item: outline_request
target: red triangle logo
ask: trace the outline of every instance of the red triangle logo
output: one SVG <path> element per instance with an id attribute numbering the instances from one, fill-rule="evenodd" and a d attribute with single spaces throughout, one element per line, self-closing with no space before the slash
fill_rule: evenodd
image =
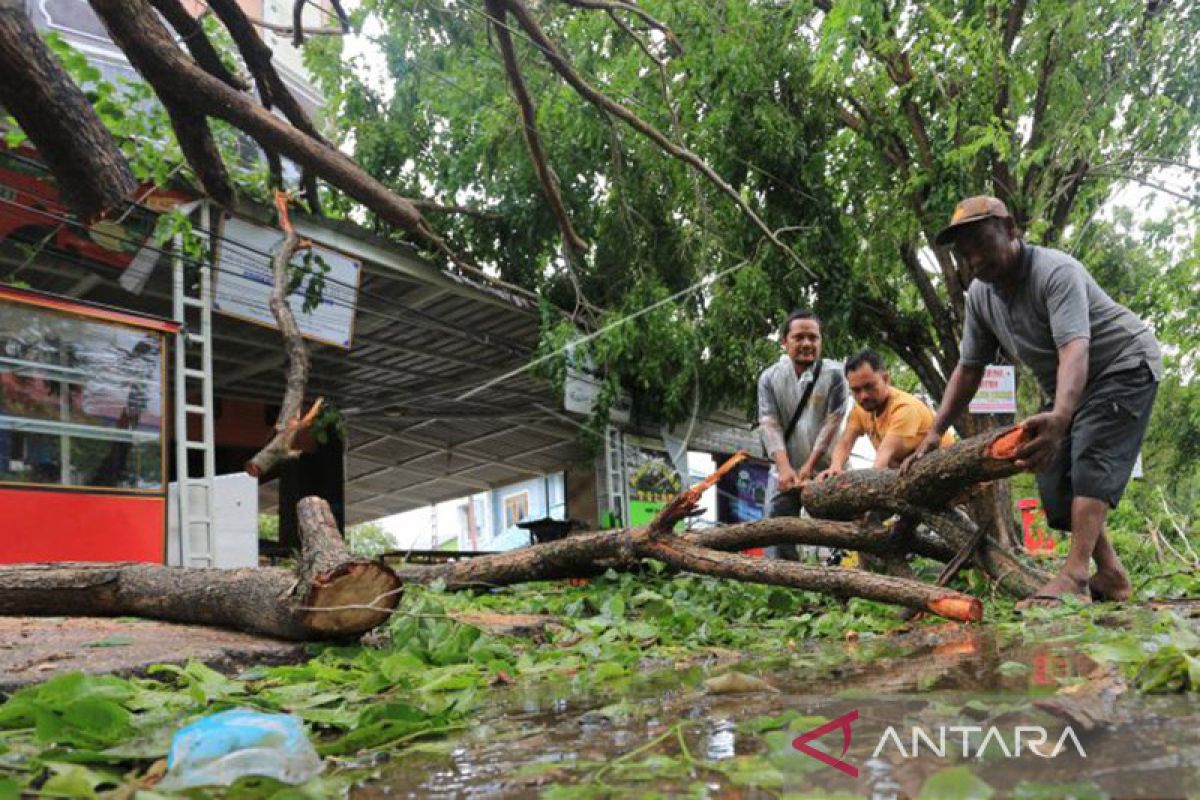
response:
<path id="1" fill-rule="evenodd" d="M 793 740 L 792 744 L 793 748 L 830 766 L 835 768 L 853 778 L 857 778 L 859 773 L 858 768 L 841 760 L 847 752 L 851 742 L 851 723 L 858 718 L 858 710 L 855 709 L 823 725 L 802 734 Z M 822 751 L 811 747 L 808 743 L 837 728 L 843 729 L 843 744 L 840 756 L 836 759 Z"/>

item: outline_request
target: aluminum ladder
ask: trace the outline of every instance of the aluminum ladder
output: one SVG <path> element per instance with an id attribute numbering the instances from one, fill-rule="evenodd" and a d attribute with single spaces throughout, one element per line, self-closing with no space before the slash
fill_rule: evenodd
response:
<path id="1" fill-rule="evenodd" d="M 608 509 L 614 516 L 617 528 L 627 524 L 627 496 L 623 439 L 621 430 L 611 425 L 605 425 L 605 464 L 606 490 Z"/>
<path id="2" fill-rule="evenodd" d="M 212 241 L 209 235 L 212 213 L 209 202 L 200 204 L 198 232 L 208 246 L 209 255 L 190 270 L 186 270 L 181 238 L 176 237 L 173 250 L 173 318 L 182 325 L 176 341 L 174 365 L 176 468 L 177 487 L 176 504 L 181 564 L 187 567 L 215 567 L 214 494 L 215 448 L 212 351 Z M 201 450 L 203 466 L 198 476 L 190 474 L 188 453 Z M 199 439 L 190 439 L 188 422 L 198 418 Z"/>

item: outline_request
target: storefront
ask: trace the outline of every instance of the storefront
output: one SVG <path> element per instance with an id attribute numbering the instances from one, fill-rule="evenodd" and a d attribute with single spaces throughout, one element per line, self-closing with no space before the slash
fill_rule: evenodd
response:
<path id="1" fill-rule="evenodd" d="M 17 288 L 0 287 L 0 518 L 4 519 L 0 543 L 0 563 L 58 560 L 165 562 L 167 496 L 164 415 L 166 336 L 177 332 L 177 324 Z"/>

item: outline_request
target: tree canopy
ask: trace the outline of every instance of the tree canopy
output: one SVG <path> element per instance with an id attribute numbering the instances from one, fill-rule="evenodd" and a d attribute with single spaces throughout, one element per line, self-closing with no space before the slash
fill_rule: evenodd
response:
<path id="1" fill-rule="evenodd" d="M 698 283 L 701 288 L 597 339 L 592 356 L 651 409 L 674 421 L 689 414 L 698 385 L 703 408 L 748 401 L 754 366 L 771 359 L 770 333 L 790 307 L 812 304 L 823 315 L 834 352 L 859 344 L 882 345 L 904 361 L 929 393 L 938 397 L 957 358 L 967 273 L 931 240 L 961 196 L 992 192 L 1007 201 L 1030 240 L 1077 249 L 1108 199 L 1130 181 L 1154 185 L 1162 168 L 1188 163 L 1200 108 L 1200 10 L 1178 4 L 1111 0 L 1085 6 L 1069 2 L 760 2 L 539 3 L 528 8 L 580 76 L 665 136 L 700 156 L 792 251 L 777 246 L 716 184 L 619 118 L 587 101 L 557 73 L 543 47 L 498 4 L 431 0 L 405 4 L 366 0 L 355 17 L 383 59 L 348 65 L 336 39 L 309 46 L 309 61 L 330 101 L 330 116 L 364 168 L 397 190 L 489 212 L 434 217 L 450 239 L 511 282 L 537 289 L 562 310 L 603 309 L 599 316 L 575 315 L 586 326 L 604 324 Z M 589 249 L 572 254 L 523 135 L 522 98 L 536 105 L 532 120 L 569 224 Z M 517 94 L 496 31 L 506 31 L 524 89 Z M 1118 267 L 1109 285 L 1126 302 Z M 547 341 L 562 344 L 573 332 L 562 329 Z"/>

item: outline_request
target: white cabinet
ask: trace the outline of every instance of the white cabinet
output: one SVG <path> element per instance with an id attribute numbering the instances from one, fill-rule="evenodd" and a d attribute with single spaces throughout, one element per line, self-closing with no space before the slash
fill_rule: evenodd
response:
<path id="1" fill-rule="evenodd" d="M 258 565 L 258 480 L 243 472 L 216 476 L 213 482 L 213 499 L 214 513 L 213 526 L 214 566 L 220 568 L 253 567 Z M 181 565 L 180 545 L 176 504 L 177 483 L 171 482 L 169 490 L 168 526 L 168 565 Z M 204 502 L 201 497 L 192 499 L 198 503 Z M 195 547 L 204 548 L 203 543 L 196 543 Z"/>

